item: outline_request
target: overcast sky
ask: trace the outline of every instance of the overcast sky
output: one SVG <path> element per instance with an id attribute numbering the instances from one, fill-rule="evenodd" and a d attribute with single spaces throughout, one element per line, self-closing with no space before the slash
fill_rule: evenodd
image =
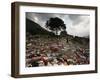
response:
<path id="1" fill-rule="evenodd" d="M 58 17 L 63 20 L 66 25 L 67 28 L 66 29 L 67 33 L 74 36 L 85 37 L 89 36 L 89 32 L 90 22 L 90 16 L 89 15 L 85 15 L 73 14 L 62 14 L 48 13 L 39 13 L 27 12 L 26 15 L 27 18 L 39 24 L 40 26 L 45 28 L 45 24 L 47 20 L 48 20 L 52 17 Z"/>

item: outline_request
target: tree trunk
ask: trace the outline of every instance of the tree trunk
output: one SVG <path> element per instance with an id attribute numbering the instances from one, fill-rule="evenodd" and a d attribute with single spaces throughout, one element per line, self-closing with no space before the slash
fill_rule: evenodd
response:
<path id="1" fill-rule="evenodd" d="M 56 34 L 57 35 L 58 35 L 58 31 L 57 28 L 55 32 Z"/>

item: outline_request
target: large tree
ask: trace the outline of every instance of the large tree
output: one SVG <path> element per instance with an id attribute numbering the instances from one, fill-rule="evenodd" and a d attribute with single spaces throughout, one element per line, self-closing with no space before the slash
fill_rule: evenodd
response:
<path id="1" fill-rule="evenodd" d="M 58 31 L 62 31 L 61 30 L 65 31 L 66 29 L 66 25 L 65 25 L 63 20 L 57 17 L 53 17 L 55 18 L 50 18 L 46 23 L 46 28 L 47 28 L 52 31 L 55 32 L 56 35 L 58 35 Z"/>

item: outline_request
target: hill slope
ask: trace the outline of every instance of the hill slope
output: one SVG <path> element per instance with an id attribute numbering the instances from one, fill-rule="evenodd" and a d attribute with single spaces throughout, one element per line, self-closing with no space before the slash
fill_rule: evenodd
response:
<path id="1" fill-rule="evenodd" d="M 38 24 L 28 19 L 26 19 L 26 32 L 28 32 L 34 35 L 37 34 L 50 35 L 54 35 L 54 33 L 48 31 L 43 28 Z"/>
<path id="2" fill-rule="evenodd" d="M 38 24 L 26 18 L 26 32 L 28 32 L 33 35 L 47 35 L 51 36 L 51 35 L 55 36 L 55 34 L 46 30 L 43 28 Z M 77 36 L 73 37 L 72 35 L 66 34 L 66 37 L 65 35 L 64 37 L 62 33 L 59 37 L 61 38 L 62 36 L 63 38 L 64 39 L 68 38 L 69 43 L 71 43 L 71 44 L 76 46 L 77 45 L 85 45 L 89 46 L 89 38 L 79 37 Z"/>

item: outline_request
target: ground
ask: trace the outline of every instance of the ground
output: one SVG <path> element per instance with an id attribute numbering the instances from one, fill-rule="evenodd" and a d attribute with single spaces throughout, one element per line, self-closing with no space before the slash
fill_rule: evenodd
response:
<path id="1" fill-rule="evenodd" d="M 53 37 L 46 35 L 32 35 L 28 34 L 26 37 L 26 67 L 31 67 L 46 66 L 58 66 L 62 65 L 65 66 L 72 65 L 76 65 L 89 64 L 89 43 L 87 43 L 87 42 L 83 44 L 76 41 L 75 41 L 68 39 L 68 41 L 67 43 L 66 37 Z"/>

